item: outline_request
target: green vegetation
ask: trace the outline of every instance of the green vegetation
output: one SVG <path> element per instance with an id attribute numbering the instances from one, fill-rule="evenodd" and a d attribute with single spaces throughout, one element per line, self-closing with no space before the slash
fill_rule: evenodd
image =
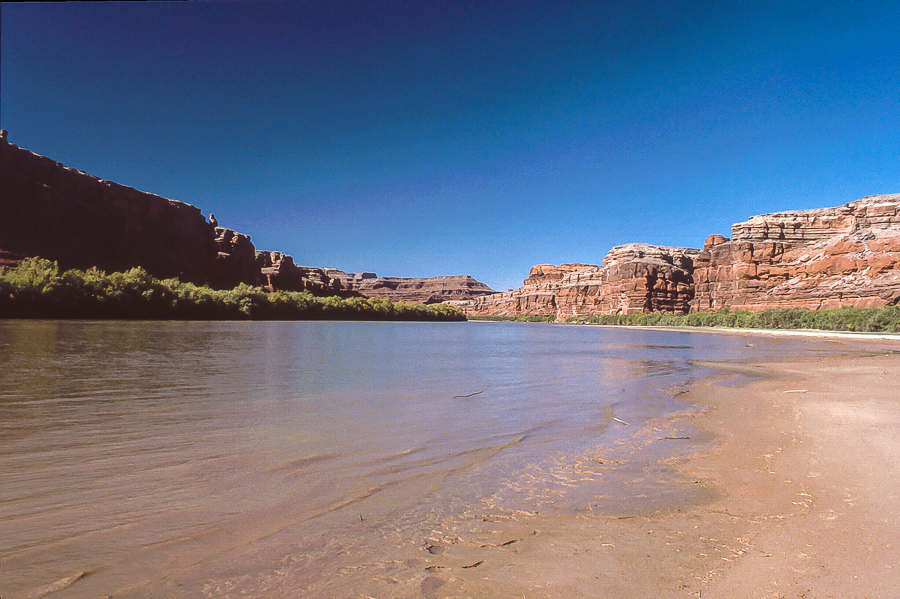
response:
<path id="1" fill-rule="evenodd" d="M 158 280 L 139 267 L 128 271 L 108 274 L 97 269 L 60 271 L 57 263 L 38 258 L 28 258 L 15 270 L 0 270 L 0 318 L 161 319 L 200 320 L 415 320 L 464 321 L 465 315 L 457 308 L 441 304 L 429 305 L 413 304 L 381 298 L 365 298 L 315 297 L 309 292 L 267 292 L 258 287 L 242 285 L 230 290 L 217 290 L 174 279 Z"/>
<path id="2" fill-rule="evenodd" d="M 569 318 L 566 322 L 613 325 L 714 327 L 765 329 L 803 329 L 866 332 L 900 332 L 900 306 L 887 306 L 879 308 L 848 308 L 814 310 L 792 309 L 776 309 L 759 312 L 731 311 L 726 308 L 715 312 L 680 314 L 653 313 L 649 314 L 614 315 Z"/>
<path id="3" fill-rule="evenodd" d="M 517 316 L 519 317 L 507 316 L 481 315 L 467 315 L 468 320 L 487 321 L 500 321 L 523 322 L 555 322 L 556 318 L 555 315 L 549 316 Z"/>

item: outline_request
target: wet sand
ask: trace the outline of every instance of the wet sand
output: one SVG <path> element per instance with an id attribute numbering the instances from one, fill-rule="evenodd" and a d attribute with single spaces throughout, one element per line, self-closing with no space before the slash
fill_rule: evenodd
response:
<path id="1" fill-rule="evenodd" d="M 646 466 L 648 473 L 673 468 L 683 475 L 684 494 L 663 508 L 643 512 L 638 503 L 548 515 L 484 510 L 458 522 L 450 529 L 429 531 L 415 553 L 395 562 L 396 572 L 351 588 L 331 587 L 336 596 L 365 597 L 592 597 L 815 598 L 895 597 L 900 587 L 900 394 L 900 357 L 889 353 L 896 343 L 874 344 L 872 357 L 831 358 L 779 364 L 746 364 L 726 370 L 719 364 L 705 364 L 721 372 L 719 379 L 698 384 L 683 399 L 703 407 L 702 411 L 688 410 L 645 425 L 638 437 L 662 439 L 692 447 L 684 455 Z M 614 469 L 628 464 L 627 448 L 619 455 L 593 456 L 582 467 Z M 748 384 L 730 384 L 733 372 L 751 373 L 761 378 Z"/>

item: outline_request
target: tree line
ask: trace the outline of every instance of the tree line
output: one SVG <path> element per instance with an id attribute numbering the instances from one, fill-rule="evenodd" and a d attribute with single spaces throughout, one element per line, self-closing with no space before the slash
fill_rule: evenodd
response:
<path id="1" fill-rule="evenodd" d="M 393 301 L 387 298 L 364 298 L 318 297 L 309 292 L 268 291 L 244 284 L 229 290 L 218 290 L 173 278 L 159 280 L 139 266 L 124 272 L 107 273 L 95 268 L 84 271 L 76 269 L 61 271 L 56 262 L 39 258 L 26 258 L 17 269 L 0 269 L 0 318 L 24 318 L 222 320 L 387 320 L 410 321 L 464 321 L 466 315 L 457 308 L 442 304 L 425 305 Z"/>

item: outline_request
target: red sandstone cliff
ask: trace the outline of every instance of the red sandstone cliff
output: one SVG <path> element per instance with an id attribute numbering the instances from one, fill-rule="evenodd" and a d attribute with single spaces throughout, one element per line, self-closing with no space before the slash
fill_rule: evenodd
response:
<path id="1" fill-rule="evenodd" d="M 611 249 L 600 266 L 586 264 L 540 265 L 532 267 L 530 274 L 520 289 L 455 303 L 469 315 L 526 316 L 552 316 L 558 319 L 581 315 L 624 314 L 647 312 L 687 312 L 693 295 L 693 262 L 700 250 L 638 244 L 627 244 Z"/>
<path id="2" fill-rule="evenodd" d="M 775 308 L 835 308 L 844 306 L 865 307 L 895 304 L 900 300 L 900 194 L 872 196 L 834 208 L 783 212 L 757 216 L 732 226 L 732 240 L 716 235 L 710 236 L 696 261 L 695 272 L 696 294 L 691 306 L 693 311 L 709 311 L 725 307 L 753 311 Z"/>
<path id="3" fill-rule="evenodd" d="M 330 268 L 325 270 L 326 275 L 339 281 L 345 289 L 358 293 L 366 297 L 386 297 L 393 300 L 427 304 L 438 303 L 449 300 L 461 300 L 494 293 L 495 291 L 468 275 L 422 278 L 378 277 L 373 273 L 346 273 L 336 269 Z"/>
<path id="4" fill-rule="evenodd" d="M 292 257 L 279 252 L 257 251 L 248 235 L 208 223 L 197 207 L 91 176 L 9 143 L 5 131 L 0 134 L 0 267 L 15 267 L 24 257 L 37 256 L 57 261 L 63 269 L 96 267 L 106 271 L 122 271 L 139 265 L 158 278 L 175 278 L 220 288 L 232 288 L 242 283 L 274 290 L 299 291 L 308 290 L 317 295 L 370 296 L 429 303 L 471 297 L 493 291 L 471 277 L 439 277 L 428 279 L 379 279 L 361 274 L 361 282 L 344 285 L 340 276 L 329 276 L 324 269 L 296 265 Z"/>
<path id="5" fill-rule="evenodd" d="M 4 256 L 6 264 L 12 264 L 24 257 L 37 255 L 59 262 L 62 267 L 84 269 L 95 266 L 108 271 L 122 271 L 139 265 L 160 278 L 177 277 L 199 283 L 208 283 L 216 258 L 215 236 L 213 228 L 196 207 L 94 177 L 9 143 L 4 132 L 0 139 L 0 256 Z"/>

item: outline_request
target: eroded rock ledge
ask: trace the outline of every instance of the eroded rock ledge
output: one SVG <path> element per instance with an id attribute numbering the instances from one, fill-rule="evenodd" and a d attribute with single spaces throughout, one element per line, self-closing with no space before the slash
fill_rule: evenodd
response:
<path id="1" fill-rule="evenodd" d="M 520 289 L 455 303 L 470 315 L 523 316 L 553 316 L 559 319 L 580 315 L 625 314 L 648 312 L 687 312 L 693 297 L 693 263 L 701 250 L 634 243 L 614 247 L 606 256 L 601 265 L 581 264 L 535 265 Z"/>
<path id="2" fill-rule="evenodd" d="M 327 276 L 340 282 L 345 289 L 358 293 L 366 297 L 386 297 L 396 301 L 403 301 L 428 304 L 452 300 L 466 299 L 496 293 L 484 284 L 468 275 L 422 278 L 379 277 L 374 273 L 347 273 L 333 268 L 329 268 L 324 271 Z"/>
<path id="3" fill-rule="evenodd" d="M 708 238 L 695 266 L 696 295 L 691 305 L 692 311 L 709 311 L 725 307 L 753 311 L 777 308 L 806 308 L 871 307 L 897 304 L 900 296 L 900 194 L 870 196 L 835 208 L 782 212 L 758 216 L 732 226 L 732 240 L 715 234 Z"/>

